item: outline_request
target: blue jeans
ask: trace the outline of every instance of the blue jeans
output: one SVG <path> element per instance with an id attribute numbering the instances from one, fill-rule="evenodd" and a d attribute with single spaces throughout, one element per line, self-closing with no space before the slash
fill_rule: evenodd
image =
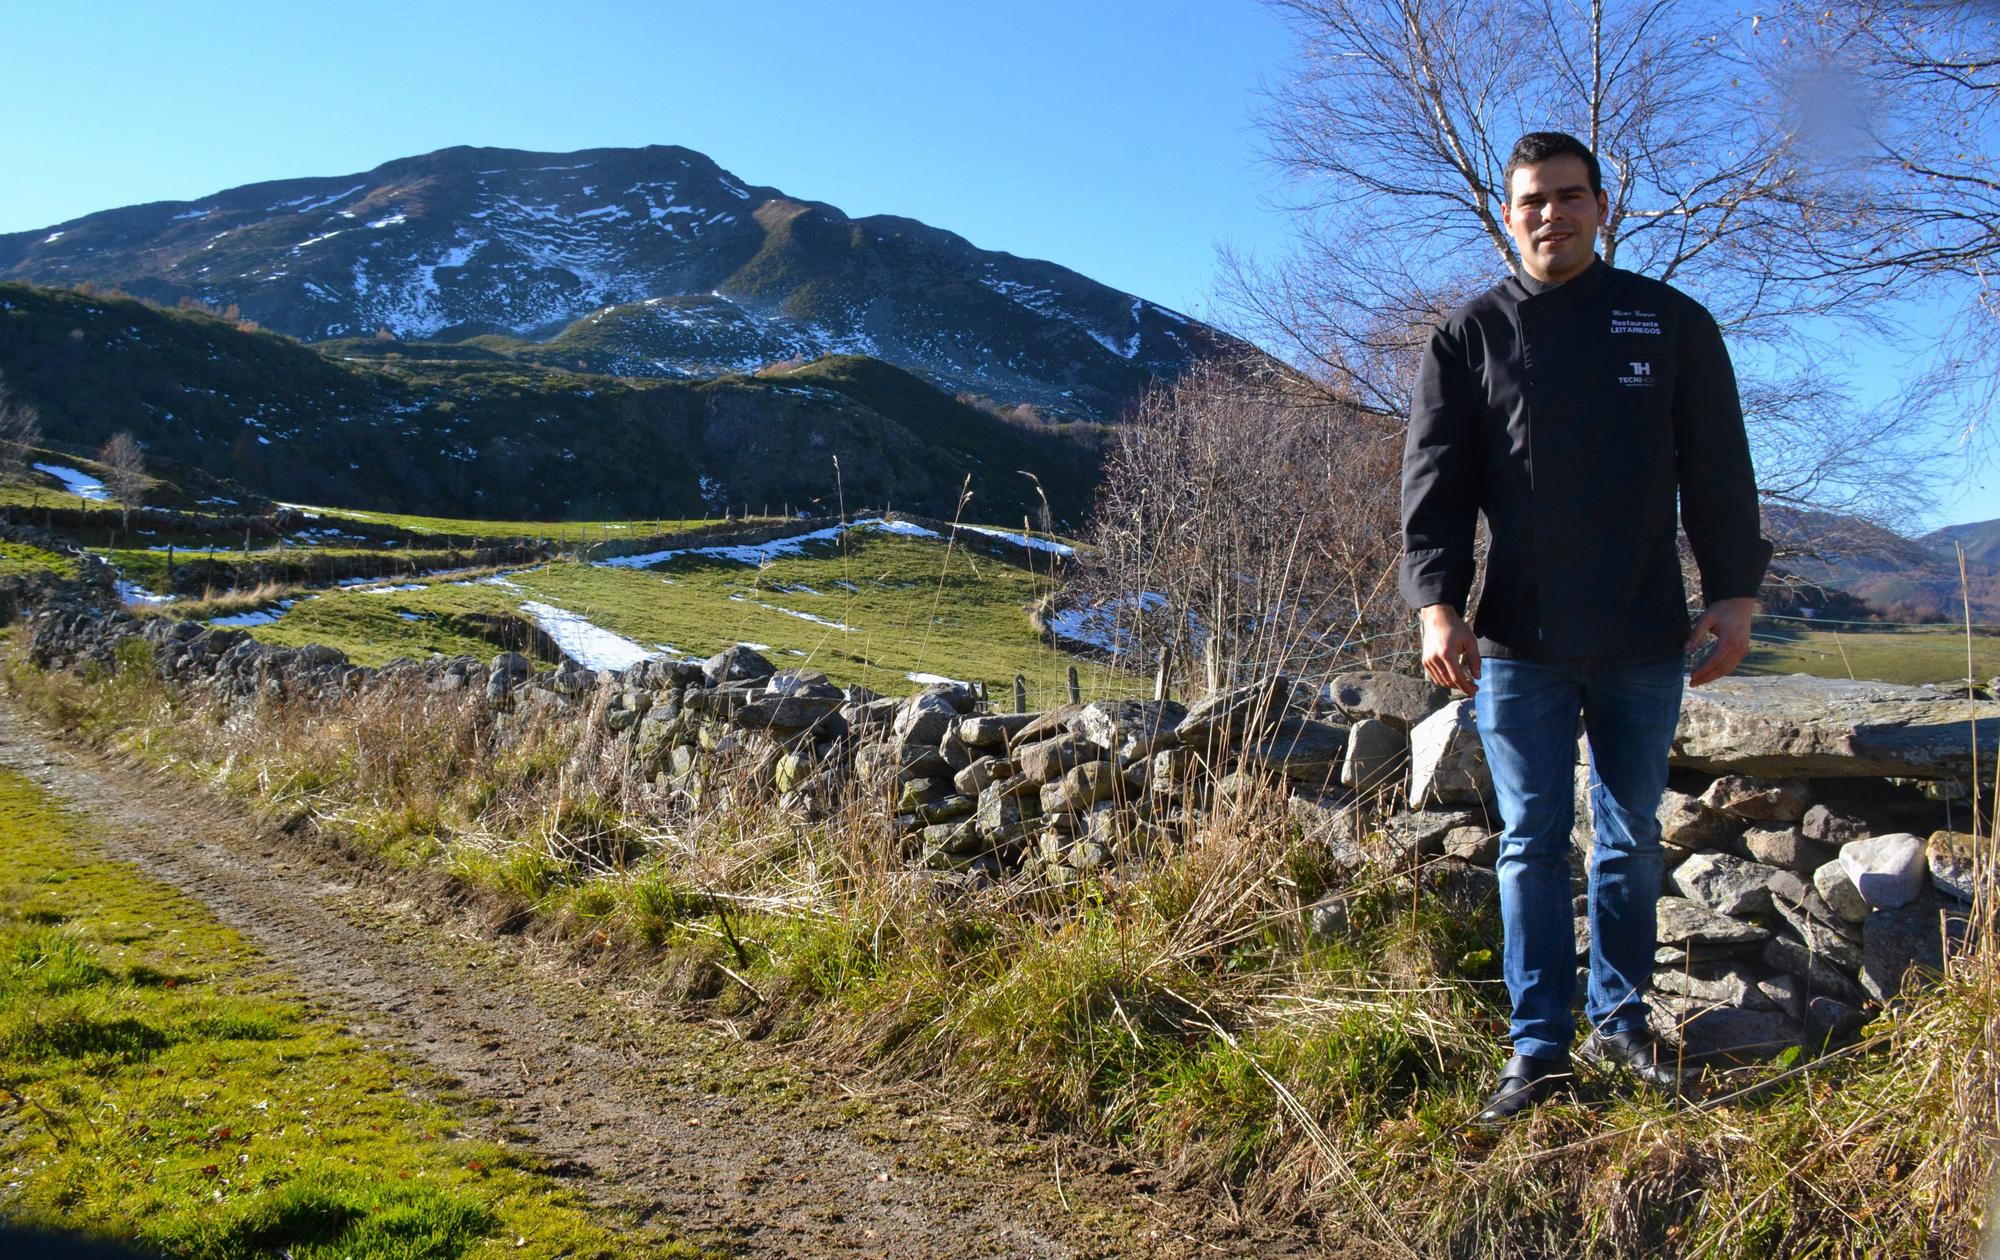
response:
<path id="1" fill-rule="evenodd" d="M 1513 1006 L 1511 1030 L 1516 1053 L 1544 1057 L 1566 1057 L 1577 1026 L 1572 1012 L 1576 975 L 1570 864 L 1578 716 L 1589 739 L 1594 837 L 1589 884 L 1590 950 L 1585 1012 L 1593 1027 L 1606 1034 L 1644 1030 L 1656 942 L 1656 906 L 1664 873 L 1657 810 L 1665 788 L 1672 735 L 1678 723 L 1683 687 L 1680 656 L 1631 661 L 1590 658 L 1486 661 L 1475 703 L 1478 727 L 1495 786 L 1503 828 L 1496 865 L 1504 932 L 1503 969 Z"/>

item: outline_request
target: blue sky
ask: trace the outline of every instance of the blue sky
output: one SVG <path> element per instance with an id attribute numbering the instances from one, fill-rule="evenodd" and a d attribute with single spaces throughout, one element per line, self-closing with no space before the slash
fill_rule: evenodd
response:
<path id="1" fill-rule="evenodd" d="M 1283 248 L 1287 226 L 1274 176 L 1258 159 L 1257 86 L 1284 76 L 1291 46 L 1283 23 L 1257 0 L 1017 0 L 988 6 L 898 0 L 604 3 L 354 3 L 340 5 L 156 3 L 12 6 L 0 11 L 8 84 L 0 117 L 0 231 L 34 229 L 106 207 L 187 198 L 258 180 L 362 171 L 387 160 L 461 143 L 550 150 L 669 142 L 700 150 L 743 178 L 860 213 L 898 213 L 956 231 L 980 246 L 1057 261 L 1107 283 L 1199 316 L 1211 314 L 1216 245 L 1227 242 L 1261 251 Z M 2000 478 L 1954 477 L 1938 522 L 2000 518 Z"/>

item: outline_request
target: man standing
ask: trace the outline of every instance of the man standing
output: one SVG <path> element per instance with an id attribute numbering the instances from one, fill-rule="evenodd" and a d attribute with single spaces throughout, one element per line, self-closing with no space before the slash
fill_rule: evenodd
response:
<path id="1" fill-rule="evenodd" d="M 1422 617 L 1422 665 L 1432 680 L 1472 695 L 1504 826 L 1497 860 L 1514 1052 L 1478 1122 L 1500 1124 L 1554 1093 L 1569 1079 L 1576 972 L 1569 863 L 1577 718 L 1589 737 L 1595 834 L 1589 883 L 1588 1056 L 1623 1067 L 1657 1088 L 1678 1089 L 1679 1072 L 1659 1054 L 1645 1003 L 1656 945 L 1655 909 L 1663 873 L 1657 816 L 1681 702 L 1683 654 L 1716 640 L 1688 682 L 1697 686 L 1730 673 L 1747 652 L 1755 599 L 1768 559 L 1734 375 L 1716 323 L 1702 306 L 1665 284 L 1608 266 L 1595 256 L 1596 233 L 1608 210 L 1596 155 L 1568 134 L 1541 131 L 1521 137 L 1507 162 L 1504 221 L 1520 253 L 1520 273 L 1452 313 L 1432 335 L 1420 368 L 1403 464 L 1401 595 Z M 1705 610 L 1690 629 L 1676 538 L 1677 509 L 1700 571 Z M 1491 540 L 1474 633 L 1463 617 L 1474 575 L 1475 519 L 1483 511 Z"/>

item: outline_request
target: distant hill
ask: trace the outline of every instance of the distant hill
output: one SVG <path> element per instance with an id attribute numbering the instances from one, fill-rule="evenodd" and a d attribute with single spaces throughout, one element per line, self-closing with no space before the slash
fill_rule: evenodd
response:
<path id="1" fill-rule="evenodd" d="M 1033 406 L 1056 419 L 1113 420 L 1157 378 L 1175 378 L 1199 354 L 1249 349 L 1203 324 L 1054 264 L 977 248 L 954 233 L 893 215 L 851 218 L 832 206 L 746 183 L 690 149 L 658 146 L 558 154 L 463 146 L 387 163 L 364 173 L 251 184 L 199 199 L 111 209 L 35 231 L 0 235 L 0 279 L 108 286 L 166 305 L 192 299 L 310 343 L 378 337 L 469 346 L 467 351 L 614 376 L 685 378 L 749 372 L 771 364 L 837 354 L 879 357 L 952 392 Z"/>
<path id="2" fill-rule="evenodd" d="M 553 519 L 617 516 L 676 517 L 808 507 L 883 505 L 950 518 L 969 483 L 972 520 L 1040 520 L 1042 499 L 1022 470 L 1035 473 L 1057 525 L 1080 522 L 1097 479 L 1103 430 L 1096 425 L 1024 425 L 960 401 L 904 370 L 870 358 L 832 357 L 804 366 L 690 381 L 626 380 L 578 373 L 448 348 L 431 358 L 421 346 L 367 343 L 367 354 L 330 356 L 286 337 L 199 312 L 161 310 L 135 299 L 0 283 L 0 376 L 12 394 L 39 409 L 47 440 L 88 452 L 118 430 L 133 431 L 153 457 L 283 500 L 430 514 Z"/>
<path id="3" fill-rule="evenodd" d="M 1774 567 L 1862 600 L 1886 619 L 1904 621 L 1961 621 L 1969 598 L 1973 621 L 1984 624 L 2000 623 L 2000 520 L 1947 527 L 1909 539 L 1863 521 L 1816 514 L 1766 512 L 1766 527 L 1782 547 L 1800 538 L 1813 538 L 1821 557 L 1790 557 L 1778 561 Z M 1965 550 L 1965 573 L 1962 585 L 1957 546 Z"/>

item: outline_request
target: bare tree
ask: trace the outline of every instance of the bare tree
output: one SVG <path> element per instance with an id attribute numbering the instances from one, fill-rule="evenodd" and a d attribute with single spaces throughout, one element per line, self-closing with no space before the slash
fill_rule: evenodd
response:
<path id="1" fill-rule="evenodd" d="M 1093 519 L 1093 546 L 1080 587 L 1094 594 L 1075 598 L 1071 625 L 1131 659 L 1170 652 L 1175 675 L 1197 689 L 1244 669 L 1281 669 L 1307 679 L 1362 660 L 1394 654 L 1406 630 L 1388 575 L 1400 545 L 1393 500 L 1384 500 L 1377 487 L 1396 477 L 1401 431 L 1365 409 L 1306 398 L 1231 365 L 1206 362 L 1150 394 L 1117 434 Z"/>
<path id="2" fill-rule="evenodd" d="M 1771 25 L 1760 51 L 1771 63 L 1818 167 L 1810 194 L 1787 201 L 1790 278 L 1873 299 L 1914 294 L 1954 314 L 1939 338 L 1931 385 L 1956 404 L 1968 436 L 1987 426 L 2000 400 L 2000 7 L 1968 0 L 1859 0 L 1809 5 L 1793 0 Z"/>
<path id="3" fill-rule="evenodd" d="M 40 416 L 35 408 L 12 397 L 0 379 L 0 476 L 9 479 L 18 478 L 25 472 L 30 451 L 41 442 Z"/>
<path id="4" fill-rule="evenodd" d="M 1415 352 L 1444 313 L 1520 265 L 1502 221 L 1504 163 L 1515 138 L 1527 130 L 1565 129 L 1589 143 L 1604 163 L 1609 208 L 1600 243 L 1605 261 L 1677 284 L 1706 304 L 1739 348 L 1747 413 L 1768 497 L 1854 511 L 1907 513 L 1925 485 L 1922 448 L 1910 440 L 1929 414 L 1907 405 L 1889 415 L 1851 405 L 1800 334 L 1810 317 L 1839 317 L 1867 327 L 1878 315 L 1857 289 L 1824 283 L 1796 263 L 1798 218 L 1810 212 L 1820 233 L 1836 230 L 1820 211 L 1824 182 L 1806 155 L 1784 85 L 1758 55 L 1751 23 L 1711 7 L 1666 0 L 1271 0 L 1296 32 L 1300 69 L 1270 92 L 1264 120 L 1273 160 L 1297 191 L 1298 249 L 1277 262 L 1225 257 L 1225 288 L 1252 336 L 1284 346 L 1337 397 L 1399 421 L 1407 412 Z M 1812 442 L 1794 440 L 1809 423 Z"/>
<path id="5" fill-rule="evenodd" d="M 129 510 L 140 503 L 153 480 L 146 473 L 142 446 L 129 431 L 120 431 L 113 434 L 100 449 L 98 460 L 104 467 L 107 487 L 120 504 L 125 525 L 129 526 Z"/>

